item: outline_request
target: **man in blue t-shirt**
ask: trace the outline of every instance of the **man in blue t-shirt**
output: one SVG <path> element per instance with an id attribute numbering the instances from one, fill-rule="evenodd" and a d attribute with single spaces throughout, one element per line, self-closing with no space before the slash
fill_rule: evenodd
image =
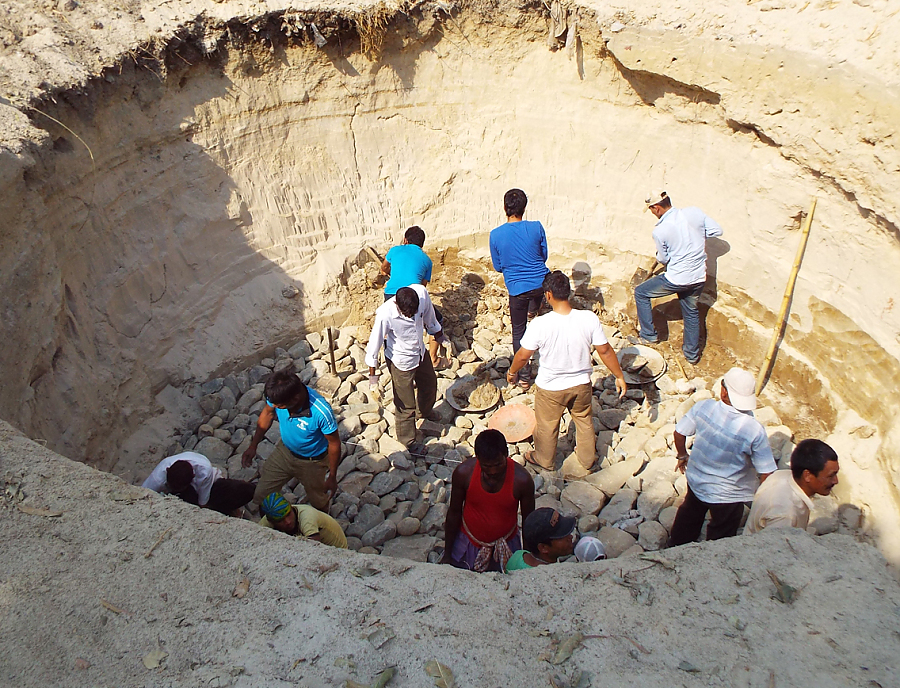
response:
<path id="1" fill-rule="evenodd" d="M 539 221 L 524 221 L 523 217 L 527 202 L 526 194 L 520 189 L 510 189 L 504 196 L 504 208 L 507 218 L 507 222 L 491 231 L 489 243 L 494 270 L 502 273 L 508 291 L 512 334 L 513 355 L 518 350 L 529 319 L 537 315 L 543 296 L 542 284 L 547 272 L 548 247 L 544 228 Z M 530 371 L 523 369 L 519 374 L 519 385 L 527 389 L 531 383 Z"/>
<path id="2" fill-rule="evenodd" d="M 432 278 L 432 261 L 424 251 L 425 233 L 419 226 L 412 226 L 406 230 L 403 242 L 388 251 L 381 267 L 381 275 L 390 276 L 385 286 L 384 298 L 385 302 L 396 296 L 397 290 L 416 284 L 427 286 Z M 440 368 L 441 364 L 439 352 L 440 346 L 433 338 L 429 346 L 429 352 L 433 367 Z M 435 314 L 439 323 L 443 322 L 442 313 L 434 306 Z"/>
<path id="3" fill-rule="evenodd" d="M 249 446 L 242 456 L 242 464 L 248 468 L 256 454 L 257 448 L 277 416 L 281 438 L 271 455 L 264 463 L 252 501 L 258 505 L 271 493 L 279 491 L 291 478 L 297 478 L 305 488 L 309 504 L 319 510 L 327 513 L 330 501 L 337 489 L 337 470 L 341 456 L 341 446 L 336 420 L 330 406 L 320 394 L 304 385 L 296 373 L 285 370 L 271 374 L 265 384 L 266 404 L 261 411 L 255 432 Z"/>

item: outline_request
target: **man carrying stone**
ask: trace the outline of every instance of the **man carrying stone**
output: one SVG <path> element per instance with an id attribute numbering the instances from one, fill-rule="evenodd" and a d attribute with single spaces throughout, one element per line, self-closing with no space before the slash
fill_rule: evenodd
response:
<path id="1" fill-rule="evenodd" d="M 556 563 L 560 557 L 570 556 L 573 552 L 575 543 L 573 535 L 576 523 L 576 518 L 561 515 L 556 509 L 544 507 L 535 510 L 523 521 L 522 532 L 524 547 L 512 554 L 505 567 L 505 572 L 533 568 L 538 566 Z"/>
<path id="2" fill-rule="evenodd" d="M 176 495 L 186 502 L 217 511 L 226 515 L 240 516 L 240 508 L 252 499 L 255 487 L 252 483 L 238 480 L 223 478 L 220 470 L 212 466 L 207 457 L 195 452 L 183 452 L 164 459 L 159 463 L 143 483 L 142 487 L 161 493 Z"/>
<path id="3" fill-rule="evenodd" d="M 757 490 L 744 532 L 750 534 L 758 532 L 766 528 L 806 528 L 813 505 L 811 498 L 815 494 L 827 496 L 838 482 L 839 463 L 837 454 L 828 444 L 816 439 L 808 439 L 800 442 L 791 454 L 790 470 L 776 470 Z"/>
<path id="4" fill-rule="evenodd" d="M 509 295 L 513 353 L 518 351 L 528 320 L 536 316 L 540 307 L 543 293 L 542 282 L 548 271 L 545 263 L 548 257 L 548 247 L 544 228 L 539 221 L 524 221 L 523 217 L 527 202 L 526 194 L 521 189 L 510 189 L 504 196 L 504 209 L 508 221 L 490 232 L 489 244 L 494 270 L 502 273 Z M 530 375 L 523 370 L 518 381 L 523 388 L 528 389 L 531 383 Z"/>
<path id="5" fill-rule="evenodd" d="M 305 385 L 295 372 L 284 370 L 271 374 L 265 383 L 266 404 L 262 408 L 251 443 L 242 456 L 242 462 L 245 467 L 249 466 L 256 455 L 257 447 L 277 417 L 279 423 L 280 439 L 272 453 L 263 465 L 260 478 L 253 496 L 253 502 L 259 504 L 270 494 L 280 490 L 291 478 L 297 478 L 304 486 L 310 506 L 327 513 L 330 501 L 337 489 L 337 470 L 341 457 L 341 447 L 336 420 L 330 406 L 319 393 Z"/>
<path id="6" fill-rule="evenodd" d="M 722 236 L 722 228 L 698 208 L 692 207 L 681 209 L 672 206 L 671 201 L 666 192 L 650 194 L 646 200 L 649 209 L 658 220 L 652 235 L 656 246 L 656 260 L 667 267 L 665 273 L 651 278 L 636 287 L 634 293 L 640 328 L 640 338 L 651 345 L 658 341 L 658 335 L 653 323 L 651 299 L 677 294 L 683 315 L 683 353 L 688 362 L 694 364 L 700 360 L 700 319 L 698 305 L 706 280 L 706 238 Z"/>
<path id="7" fill-rule="evenodd" d="M 388 301 L 395 296 L 398 289 L 416 284 L 426 287 L 431 280 L 433 263 L 424 251 L 425 233 L 419 226 L 412 226 L 406 230 L 403 242 L 398 246 L 392 247 L 387 253 L 381 267 L 381 274 L 390 277 L 385 286 L 384 300 Z M 438 367 L 440 360 L 439 350 L 440 346 L 433 337 L 428 347 L 433 366 Z M 443 317 L 438 308 L 434 307 L 435 315 L 439 324 L 443 323 Z"/>
<path id="8" fill-rule="evenodd" d="M 679 470 L 687 475 L 687 494 L 675 517 L 670 536 L 670 545 L 675 546 L 695 541 L 700 534 L 707 512 L 711 515 L 707 531 L 707 540 L 734 536 L 739 528 L 745 503 L 750 502 L 758 486 L 777 468 L 763 427 L 754 417 L 752 411 L 756 408 L 755 379 L 748 371 L 732 367 L 721 382 L 721 402 L 711 399 L 698 402 L 678 421 L 674 435 Z M 686 436 L 694 436 L 694 443 L 689 456 L 686 447 Z"/>
<path id="9" fill-rule="evenodd" d="M 375 323 L 367 346 L 365 361 L 369 368 L 369 381 L 371 389 L 377 389 L 378 383 L 377 369 L 380 351 L 384 347 L 387 366 L 393 383 L 395 413 L 396 439 L 407 447 L 413 446 L 416 436 L 416 407 L 421 417 L 427 418 L 432 412 L 437 392 L 437 379 L 431 359 L 426 353 L 423 337 L 423 330 L 431 334 L 440 345 L 448 341 L 436 318 L 429 295 L 423 285 L 415 284 L 398 289 L 395 297 L 381 305 L 376 311 Z"/>
<path id="10" fill-rule="evenodd" d="M 505 438 L 498 430 L 489 429 L 482 432 L 476 437 L 474 448 L 476 457 L 464 461 L 453 471 L 451 497 L 445 523 L 445 550 L 441 563 L 476 571 L 503 571 L 512 553 L 522 548 L 518 525 L 518 516 L 520 510 L 524 522 L 534 510 L 535 489 L 533 480 L 526 470 L 510 459 Z"/>
<path id="11" fill-rule="evenodd" d="M 259 509 L 264 515 L 259 524 L 264 527 L 272 528 L 289 535 L 316 541 L 339 548 L 347 549 L 347 540 L 338 522 L 326 513 L 317 510 L 309 505 L 290 505 L 280 492 L 272 492 L 263 501 Z"/>
<path id="12" fill-rule="evenodd" d="M 596 460 L 596 438 L 592 421 L 591 348 L 595 350 L 615 377 L 620 397 L 626 392 L 627 386 L 616 355 L 606 338 L 598 317 L 591 311 L 573 309 L 569 302 L 571 287 L 568 277 L 559 270 L 547 273 L 541 286 L 553 311 L 536 318 L 529 324 L 507 374 L 507 381 L 514 385 L 518 373 L 536 351 L 541 351 L 534 403 L 536 422 L 534 433 L 535 450 L 525 454 L 526 461 L 546 470 L 554 470 L 560 420 L 565 409 L 569 410 L 576 428 L 576 455 L 583 466 L 589 470 Z"/>

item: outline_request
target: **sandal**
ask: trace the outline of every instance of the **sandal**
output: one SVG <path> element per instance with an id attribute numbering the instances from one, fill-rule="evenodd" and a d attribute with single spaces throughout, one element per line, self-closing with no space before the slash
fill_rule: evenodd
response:
<path id="1" fill-rule="evenodd" d="M 548 468 L 544 466 L 537 462 L 535 458 L 535 454 L 534 450 L 529 450 L 522 455 L 525 463 L 530 465 L 537 469 L 545 471 L 552 471 L 552 468 Z"/>

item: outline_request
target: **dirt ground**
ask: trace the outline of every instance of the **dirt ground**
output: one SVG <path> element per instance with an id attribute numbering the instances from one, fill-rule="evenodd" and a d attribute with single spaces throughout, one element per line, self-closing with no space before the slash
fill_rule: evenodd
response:
<path id="1" fill-rule="evenodd" d="M 188 686 L 343 686 L 349 679 L 368 685 L 388 666 L 397 673 L 388 686 L 434 686 L 424 665 L 433 659 L 450 668 L 459 686 L 742 686 L 760 688 L 816 685 L 830 688 L 896 686 L 900 653 L 900 587 L 876 549 L 845 536 L 812 537 L 800 531 L 766 533 L 592 564 L 560 564 L 511 575 L 470 573 L 446 567 L 362 555 L 297 540 L 125 484 L 117 478 L 58 457 L 3 424 L 0 428 L 0 475 L 5 483 L 0 505 L 0 684 L 11 687 Z"/>

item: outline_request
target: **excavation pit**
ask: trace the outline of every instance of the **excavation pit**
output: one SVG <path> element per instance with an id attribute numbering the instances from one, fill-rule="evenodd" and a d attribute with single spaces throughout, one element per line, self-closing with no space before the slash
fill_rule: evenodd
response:
<path id="1" fill-rule="evenodd" d="M 897 492 L 900 359 L 898 207 L 893 187 L 900 160 L 890 124 L 900 119 L 892 57 L 896 32 L 876 31 L 877 7 L 841 8 L 842 41 L 830 34 L 835 7 L 778 8 L 771 4 L 682 8 L 665 6 L 556 8 L 552 22 L 543 6 L 426 3 L 349 9 L 225 2 L 198 11 L 196 3 L 63 3 L 47 13 L 14 1 L 2 33 L 2 116 L 0 289 L 4 298 L 0 417 L 52 451 L 136 483 L 191 430 L 195 407 L 218 382 L 246 371 L 252 388 L 291 347 L 331 326 L 362 341 L 381 293 L 365 284 L 365 246 L 383 253 L 413 223 L 424 227 L 442 303 L 466 285 L 478 302 L 457 337 L 475 331 L 479 312 L 502 318 L 506 296 L 487 262 L 487 233 L 502 221 L 501 194 L 515 185 L 531 197 L 526 217 L 543 221 L 550 242 L 550 266 L 571 274 L 580 297 L 601 309 L 605 323 L 628 336 L 630 278 L 652 252 L 652 220 L 640 204 L 648 188 L 664 185 L 678 205 L 697 205 L 721 223 L 726 234 L 708 245 L 710 279 L 703 303 L 706 346 L 700 368 L 687 374 L 712 384 L 732 364 L 758 369 L 773 329 L 811 195 L 819 202 L 782 342 L 762 402 L 799 438 L 819 436 L 837 449 L 843 465 L 836 506 L 860 508 L 864 533 L 892 563 L 900 559 L 900 499 Z M 227 548 L 208 544 L 227 572 L 197 558 L 192 589 L 214 597 L 244 569 L 255 586 L 278 579 L 253 553 L 252 524 L 210 524 L 186 506 L 155 498 L 124 506 L 109 495 L 124 489 L 113 477 L 81 472 L 4 429 L 4 477 L 33 508 L 66 507 L 63 517 L 30 515 L 11 507 L 10 529 L 37 552 L 52 538 L 66 538 L 109 567 L 95 566 L 108 604 L 143 617 L 106 611 L 103 623 L 140 625 L 142 642 L 155 642 L 152 617 L 175 629 L 177 620 L 147 601 L 132 609 L 107 596 L 140 586 L 117 587 L 131 549 L 97 515 L 132 528 L 140 545 L 137 580 L 161 580 L 182 564 L 163 540 L 151 557 L 143 557 L 162 531 L 188 524 L 184 537 L 204 539 L 210 528 L 228 529 Z M 867 548 L 839 535 L 796 540 L 736 554 L 726 545 L 702 549 L 694 572 L 730 574 L 716 557 L 737 556 L 748 573 L 769 580 L 755 561 L 789 562 L 795 549 L 850 578 L 839 559 L 862 561 L 868 581 L 887 589 Z M 11 580 L 29 581 L 24 593 L 10 582 L 0 600 L 26 604 L 31 615 L 67 608 L 83 627 L 102 632 L 94 609 L 66 603 L 92 582 L 61 564 L 53 570 L 61 598 L 48 607 L 25 594 L 50 583 L 32 580 L 11 549 L 3 553 Z M 656 662 L 628 641 L 591 667 L 627 662 L 630 676 L 645 671 L 670 683 L 693 675 L 673 661 L 642 669 L 628 650 Z M 679 384 L 680 309 L 673 301 L 656 307 L 671 382 Z M 306 583 L 334 600 L 359 581 L 353 575 L 307 574 Z M 299 606 L 344 655 L 360 653 L 321 612 Z M 775 665 L 792 639 L 771 631 L 758 647 Z M 175 679 L 191 686 L 191 657 L 169 647 Z M 312 569 L 318 556 L 356 568 L 344 555 L 321 555 L 299 548 L 290 562 Z M 893 649 L 852 647 L 871 666 L 889 667 Z M 476 672 L 474 662 L 464 672 L 475 685 L 510 682 L 503 671 Z M 204 657 L 203 679 L 251 685 L 255 679 L 212 670 Z M 367 619 L 353 600 L 335 604 L 345 625 Z M 289 663 L 267 657 L 259 674 L 286 680 Z M 473 646 L 489 627 L 470 618 L 459 645 Z M 453 572 L 451 586 L 461 609 L 474 582 Z M 892 622 L 873 615 L 858 638 L 876 638 Z M 740 614 L 754 619 L 767 593 L 740 601 Z M 279 610 L 250 599 L 247 605 L 277 627 Z M 577 588 L 582 574 L 553 571 L 539 574 Z M 213 433 L 235 421 L 204 412 L 199 418 Z M 852 599 L 873 610 L 884 600 L 870 590 Z M 75 658 L 66 646 L 54 675 L 67 675 Z M 413 569 L 417 597 L 434 575 Z M 780 36 L 792 22 L 801 27 L 788 46 Z M 179 627 L 169 638 L 190 644 L 192 631 Z M 75 639 L 77 626 L 63 619 L 59 629 Z M 197 605 L 188 624 L 212 616 Z M 477 654 L 482 664 L 507 666 L 489 654 Z M 483 600 L 502 594 L 492 579 Z M 720 646 L 703 649 L 712 667 Z M 377 673 L 374 660 L 366 659 L 367 681 Z M 276 598 L 294 594 L 270 582 Z M 94 540 L 120 543 L 100 552 Z M 835 681 L 862 681 L 859 671 Z M 54 471 L 80 490 L 70 493 Z M 253 621 L 259 635 L 277 633 Z M 765 686 L 768 674 L 746 679 Z M 111 666 L 122 656 L 103 651 Z"/>

